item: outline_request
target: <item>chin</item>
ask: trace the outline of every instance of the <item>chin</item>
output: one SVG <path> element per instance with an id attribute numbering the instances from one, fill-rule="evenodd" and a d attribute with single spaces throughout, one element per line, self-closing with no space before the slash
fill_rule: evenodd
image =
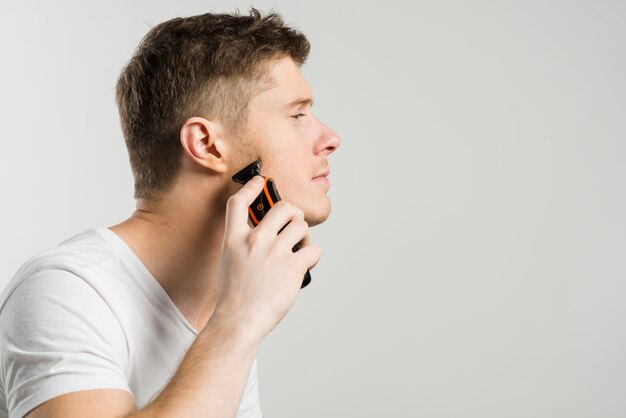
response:
<path id="1" fill-rule="evenodd" d="M 310 227 L 318 225 L 326 221 L 330 215 L 331 209 L 331 205 L 329 200 L 327 200 L 326 204 L 322 206 L 319 206 L 315 208 L 309 208 L 309 210 L 305 211 L 305 220 Z"/>

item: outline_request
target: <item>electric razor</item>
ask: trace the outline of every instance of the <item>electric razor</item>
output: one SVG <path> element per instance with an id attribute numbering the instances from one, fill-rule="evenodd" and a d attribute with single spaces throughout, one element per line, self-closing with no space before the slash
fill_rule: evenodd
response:
<path id="1" fill-rule="evenodd" d="M 256 175 L 260 175 L 264 178 L 264 186 L 262 191 L 248 208 L 248 214 L 250 220 L 254 226 L 258 225 L 266 214 L 277 202 L 281 200 L 273 180 L 260 174 L 260 160 L 256 160 L 232 176 L 233 181 L 238 183 L 245 184 Z M 301 288 L 306 287 L 311 281 L 310 270 L 305 273 Z M 297 251 L 301 248 L 298 242 L 292 249 L 293 253 Z"/>

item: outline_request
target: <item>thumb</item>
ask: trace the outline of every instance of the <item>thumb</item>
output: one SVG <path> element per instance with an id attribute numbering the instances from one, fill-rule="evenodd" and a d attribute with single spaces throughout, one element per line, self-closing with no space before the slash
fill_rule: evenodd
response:
<path id="1" fill-rule="evenodd" d="M 226 217 L 225 234 L 237 234 L 249 231 L 248 221 L 248 208 L 262 191 L 265 181 L 262 176 L 258 175 L 251 179 L 237 192 L 230 197 L 227 202 L 226 213 Z"/>

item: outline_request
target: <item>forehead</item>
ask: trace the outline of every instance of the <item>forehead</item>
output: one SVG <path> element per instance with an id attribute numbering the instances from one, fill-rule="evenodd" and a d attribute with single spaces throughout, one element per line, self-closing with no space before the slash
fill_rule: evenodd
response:
<path id="1" fill-rule="evenodd" d="M 273 62 L 269 67 L 269 74 L 273 82 L 270 87 L 252 99 L 251 105 L 262 107 L 283 108 L 295 101 L 303 99 L 312 99 L 312 92 L 308 83 L 303 77 L 298 67 L 291 58 L 283 58 Z"/>

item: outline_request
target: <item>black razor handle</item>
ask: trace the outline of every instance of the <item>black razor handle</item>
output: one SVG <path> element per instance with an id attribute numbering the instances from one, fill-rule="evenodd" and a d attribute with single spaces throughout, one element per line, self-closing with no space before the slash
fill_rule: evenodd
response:
<path id="1" fill-rule="evenodd" d="M 275 185 L 273 179 L 263 176 L 264 180 L 264 186 L 262 191 L 248 208 L 248 214 L 250 220 L 254 226 L 258 225 L 269 210 L 281 199 Z M 260 161 L 257 160 L 235 174 L 232 178 L 235 182 L 244 184 L 256 175 L 260 175 Z M 311 281 L 310 270 L 305 273 L 301 288 L 306 287 Z M 301 248 L 298 242 L 292 249 L 293 253 L 297 251 Z M 286 226 L 286 225 L 278 232 L 280 233 Z"/>

